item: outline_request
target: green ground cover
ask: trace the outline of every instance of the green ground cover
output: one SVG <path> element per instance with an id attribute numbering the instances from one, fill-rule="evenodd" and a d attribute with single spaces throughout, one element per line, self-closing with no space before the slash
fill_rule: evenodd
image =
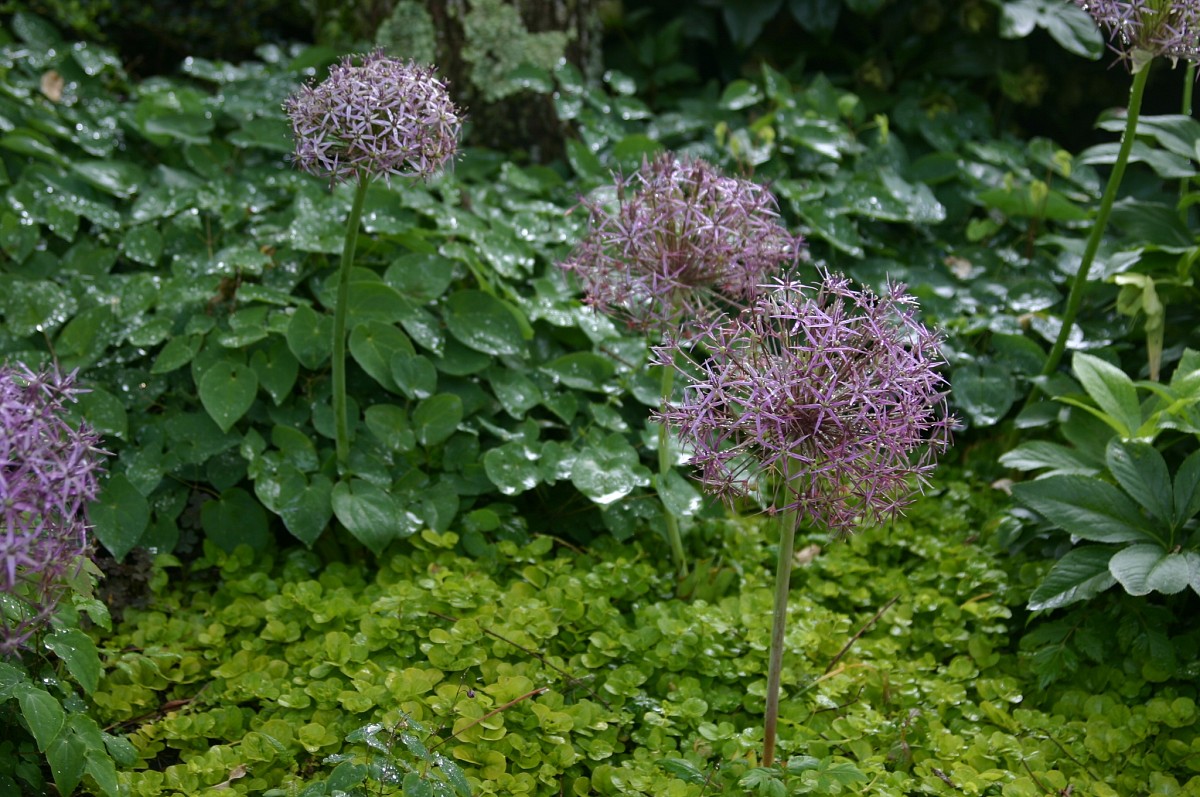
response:
<path id="1" fill-rule="evenodd" d="M 333 332 L 343 245 L 356 189 L 297 171 L 285 103 L 306 81 L 320 80 L 349 46 L 262 44 L 248 61 L 188 58 L 167 75 L 133 76 L 116 52 L 19 9 L 0 35 L 0 361 L 75 371 L 82 393 L 68 414 L 102 434 L 106 474 L 88 514 L 98 556 L 75 578 L 51 623 L 0 665 L 0 794 L 539 795 L 897 794 L 1056 795 L 1199 794 L 1200 572 L 1200 326 L 1193 278 L 1200 126 L 1189 114 L 1191 71 L 1154 57 L 1140 119 L 1113 110 L 1066 125 L 1038 78 L 1049 65 L 1125 91 L 1148 80 L 1107 64 L 1102 33 L 1079 7 L 1055 0 L 990 0 L 919 18 L 900 4 L 849 1 L 631 7 L 609 24 L 605 70 L 526 64 L 508 72 L 503 94 L 551 114 L 556 146 L 498 151 L 468 117 L 455 167 L 424 182 L 374 180 L 362 195 L 361 228 L 345 291 L 347 430 L 339 434 Z M 796 268 L 807 283 L 828 268 L 874 290 L 900 279 L 920 304 L 920 321 L 944 331 L 944 371 L 959 429 L 930 485 L 902 517 L 842 540 L 802 517 L 792 571 L 776 763 L 762 766 L 778 528 L 768 489 L 725 506 L 702 493 L 686 460 L 695 449 L 652 422 L 665 394 L 649 336 L 584 305 L 577 280 L 560 267 L 590 230 L 589 210 L 619 201 L 613 178 L 671 151 L 766 187 L 779 199 L 779 224 L 807 240 Z M 29 615 L 27 586 L 0 596 L 4 627 Z M 873 30 L 884 43 L 850 59 L 847 32 Z M 811 38 L 806 58 L 772 35 L 789 25 Z M 38 516 L 0 496 L 10 528 Z M 1025 130 L 1039 111 L 1055 122 Z"/>

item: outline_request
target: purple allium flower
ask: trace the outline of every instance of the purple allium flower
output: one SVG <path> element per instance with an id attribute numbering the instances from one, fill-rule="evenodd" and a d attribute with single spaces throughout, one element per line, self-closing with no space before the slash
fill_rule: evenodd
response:
<path id="1" fill-rule="evenodd" d="M 361 175 L 372 177 L 409 176 L 432 177 L 456 154 L 462 116 L 451 100 L 445 84 L 437 78 L 431 68 L 392 59 L 377 51 L 365 56 L 357 67 L 349 56 L 331 69 L 328 78 L 319 84 L 305 86 L 285 103 L 296 141 L 295 162 L 304 171 L 320 176 L 329 176 L 333 183 L 355 180 Z"/>
<path id="2" fill-rule="evenodd" d="M 703 323 L 725 304 L 743 305 L 752 300 L 760 285 L 771 273 L 796 261 L 802 242 L 779 225 L 776 199 L 768 190 L 750 181 L 721 176 L 713 167 L 701 160 L 681 160 L 669 153 L 645 164 L 631 177 L 616 176 L 616 207 L 588 198 L 581 203 L 590 213 L 591 230 L 561 267 L 580 276 L 588 305 L 625 318 L 633 329 L 675 328 L 682 321 Z"/>
<path id="3" fill-rule="evenodd" d="M 861 522 L 873 523 L 890 517 L 911 500 L 914 485 L 923 486 L 938 454 L 948 446 L 952 420 L 946 412 L 946 381 L 938 374 L 940 337 L 916 321 L 916 301 L 899 285 L 890 286 L 883 296 L 852 290 L 845 277 L 825 275 L 822 284 L 811 289 L 786 277 L 767 287 L 752 307 L 735 316 L 723 318 L 685 346 L 670 344 L 655 348 L 659 364 L 676 367 L 687 381 L 681 402 L 666 404 L 658 417 L 676 428 L 693 449 L 692 461 L 706 487 L 726 498 L 774 490 L 777 496 L 770 511 L 793 511 L 838 533 L 849 533 Z"/>
<path id="4" fill-rule="evenodd" d="M 1074 0 L 1075 4 L 1090 14 L 1097 23 L 1107 31 L 1115 49 L 1130 62 L 1135 71 L 1156 56 L 1190 60 L 1200 60 L 1200 0 Z"/>
<path id="5" fill-rule="evenodd" d="M 89 551 L 86 505 L 97 497 L 101 454 L 98 435 L 85 426 L 76 430 L 63 417 L 64 407 L 80 390 L 73 387 L 73 375 L 62 376 L 54 370 L 36 373 L 23 366 L 0 366 L 0 603 L 0 655 L 11 655 L 26 643 L 28 637 L 49 620 L 80 557 Z"/>

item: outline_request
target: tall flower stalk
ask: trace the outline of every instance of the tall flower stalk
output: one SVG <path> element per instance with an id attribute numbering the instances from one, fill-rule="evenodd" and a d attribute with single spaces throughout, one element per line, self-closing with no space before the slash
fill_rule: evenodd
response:
<path id="1" fill-rule="evenodd" d="M 339 267 L 334 321 L 332 366 L 336 453 L 339 464 L 345 464 L 350 456 L 345 379 L 346 323 L 350 271 L 353 261 L 366 193 L 372 179 L 398 177 L 430 178 L 441 170 L 456 154 L 462 116 L 451 100 L 445 85 L 430 68 L 391 59 L 378 51 L 364 56 L 358 66 L 350 56 L 331 69 L 328 78 L 319 84 L 306 86 L 285 103 L 295 138 L 294 164 L 305 172 L 330 178 L 331 185 L 349 181 L 356 185 Z"/>
<path id="2" fill-rule="evenodd" d="M 0 655 L 12 655 L 27 645 L 30 637 L 47 625 L 81 560 L 90 550 L 86 505 L 97 497 L 102 455 L 99 436 L 85 425 L 74 427 L 64 419 L 66 407 L 80 390 L 73 386 L 73 378 L 54 371 L 35 372 L 23 366 L 0 366 Z"/>
<path id="3" fill-rule="evenodd" d="M 686 382 L 681 402 L 665 404 L 659 420 L 676 428 L 694 451 L 691 461 L 706 489 L 730 500 L 750 495 L 766 496 L 769 512 L 781 521 L 764 730 L 763 765 L 774 763 L 788 600 L 795 536 L 800 525 L 813 525 L 839 535 L 849 534 L 862 523 L 877 524 L 904 508 L 935 467 L 935 456 L 948 446 L 952 420 L 946 412 L 946 383 L 936 370 L 944 363 L 938 352 L 940 338 L 917 321 L 915 301 L 897 284 L 881 296 L 853 290 L 843 276 L 824 275 L 821 285 L 810 288 L 786 277 L 776 281 L 743 312 L 717 321 L 686 345 L 673 343 L 655 349 L 660 365 L 676 369 Z"/>
<path id="4" fill-rule="evenodd" d="M 1054 373 L 1060 362 L 1081 304 L 1083 291 L 1102 239 L 1124 174 L 1135 137 L 1145 88 L 1153 61 L 1160 57 L 1193 61 L 1200 57 L 1200 3 L 1195 0 L 1073 0 L 1109 34 L 1112 46 L 1130 69 L 1132 77 L 1125 129 L 1078 269 L 1072 281 L 1060 331 L 1041 372 L 1044 377 Z"/>
<path id="5" fill-rule="evenodd" d="M 703 160 L 680 159 L 669 153 L 645 163 L 634 175 L 615 177 L 615 204 L 592 197 L 580 202 L 589 213 L 590 231 L 561 267 L 579 277 L 588 304 L 661 341 L 666 333 L 688 337 L 725 311 L 743 307 L 754 298 L 763 280 L 797 259 L 802 241 L 779 225 L 776 198 L 765 188 L 747 180 L 725 177 Z M 671 552 L 681 580 L 689 570 L 676 516 L 665 507 L 664 516 Z M 660 424 L 658 440 L 659 490 L 674 464 L 668 429 Z M 675 368 L 665 365 L 661 370 L 661 399 L 664 404 L 670 400 Z"/>

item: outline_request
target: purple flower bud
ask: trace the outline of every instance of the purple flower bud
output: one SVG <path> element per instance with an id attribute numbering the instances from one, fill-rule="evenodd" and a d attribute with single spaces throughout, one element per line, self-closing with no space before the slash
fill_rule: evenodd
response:
<path id="1" fill-rule="evenodd" d="M 299 168 L 314 175 L 330 177 L 332 183 L 351 181 L 363 174 L 370 177 L 413 176 L 428 178 L 435 174 L 456 154 L 462 116 L 451 100 L 444 83 L 435 77 L 433 69 L 392 59 L 377 51 L 363 57 L 359 67 L 348 57 L 331 69 L 328 77 L 320 84 L 305 86 L 284 105 L 291 121 L 296 142 L 294 159 Z"/>
<path id="2" fill-rule="evenodd" d="M 849 533 L 861 522 L 873 523 L 890 517 L 911 500 L 914 484 L 921 487 L 934 467 L 934 457 L 948 446 L 952 420 L 946 412 L 946 381 L 938 374 L 940 338 L 915 319 L 915 301 L 899 286 L 890 286 L 884 296 L 852 290 L 845 277 L 827 275 L 815 289 L 784 278 L 767 287 L 751 308 L 720 320 L 685 345 L 670 343 L 655 349 L 659 364 L 677 368 L 687 381 L 681 402 L 665 404 L 658 418 L 679 430 L 707 489 L 728 498 L 756 493 L 775 497 L 769 511 L 793 511 L 838 533 Z"/>
<path id="3" fill-rule="evenodd" d="M 49 621 L 81 556 L 88 554 L 86 505 L 97 497 L 102 452 L 98 435 L 87 427 L 73 428 L 63 417 L 65 403 L 81 391 L 73 386 L 73 375 L 64 376 L 54 371 L 35 373 L 23 366 L 0 366 L 0 601 L 0 655 L 11 655 L 24 645 L 30 636 Z"/>
<path id="4" fill-rule="evenodd" d="M 591 230 L 561 267 L 579 276 L 589 305 L 627 320 L 630 327 L 641 330 L 677 328 L 681 322 L 703 322 L 730 305 L 745 306 L 768 275 L 797 259 L 802 242 L 779 225 L 776 200 L 768 190 L 750 181 L 724 177 L 702 160 L 686 161 L 667 154 L 645 164 L 631 177 L 616 177 L 616 206 L 592 198 L 581 201 L 590 214 Z"/>
<path id="5" fill-rule="evenodd" d="M 1200 2 L 1193 0 L 1074 0 L 1075 4 L 1089 13 L 1098 24 L 1109 34 L 1114 49 L 1130 62 L 1135 72 L 1156 56 L 1190 60 L 1200 60 Z"/>

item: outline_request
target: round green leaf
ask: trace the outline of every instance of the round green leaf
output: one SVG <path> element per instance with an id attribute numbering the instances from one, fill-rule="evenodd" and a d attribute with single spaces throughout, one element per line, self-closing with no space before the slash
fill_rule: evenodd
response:
<path id="1" fill-rule="evenodd" d="M 489 479 L 506 495 L 515 495 L 531 489 L 537 485 L 540 479 L 539 469 L 536 463 L 538 458 L 537 454 L 521 443 L 511 442 L 488 450 L 483 457 L 484 468 Z"/>
<path id="2" fill-rule="evenodd" d="M 399 257 L 390 265 L 384 275 L 385 282 L 404 296 L 421 304 L 425 304 L 442 296 L 453 280 L 455 268 L 454 261 L 437 254 L 414 253 Z"/>
<path id="3" fill-rule="evenodd" d="M 202 374 L 197 386 L 200 400 L 209 415 L 223 432 L 228 432 L 253 404 L 258 386 L 258 378 L 254 370 L 248 366 L 227 361 L 218 361 Z"/>
<path id="4" fill-rule="evenodd" d="M 386 389 L 396 393 L 397 387 L 392 375 L 391 362 L 396 355 L 412 355 L 415 351 L 410 340 L 402 330 L 393 325 L 376 321 L 367 321 L 354 327 L 350 335 L 349 349 L 356 362 L 377 382 Z"/>
<path id="5" fill-rule="evenodd" d="M 1016 398 L 1013 375 L 1005 368 L 998 366 L 967 365 L 956 369 L 951 373 L 952 397 L 958 407 L 965 413 L 972 425 L 982 427 L 991 426 L 999 422 L 1008 412 Z"/>
<path id="6" fill-rule="evenodd" d="M 591 352 L 577 352 L 559 357 L 543 366 L 541 370 L 571 389 L 605 392 L 613 388 L 612 381 L 616 366 L 611 359 Z"/>
<path id="7" fill-rule="evenodd" d="M 356 478 L 346 482 L 339 482 L 332 488 L 332 506 L 334 514 L 352 535 L 376 554 L 380 555 L 390 542 L 409 536 L 419 529 L 419 519 L 399 505 L 389 493 L 370 483 Z"/>
<path id="8" fill-rule="evenodd" d="M 460 396 L 444 393 L 432 396 L 418 404 L 412 415 L 412 426 L 418 442 L 427 447 L 443 442 L 453 434 L 463 417 L 463 405 Z"/>
<path id="9" fill-rule="evenodd" d="M 432 362 L 422 355 L 399 353 L 391 358 L 391 375 L 397 387 L 409 398 L 422 399 L 428 398 L 435 392 L 437 384 L 437 370 Z"/>
<path id="10" fill-rule="evenodd" d="M 613 433 L 600 444 L 588 446 L 579 452 L 572 467 L 571 482 L 585 495 L 598 504 L 607 505 L 627 495 L 640 483 L 645 483 L 644 467 L 640 466 L 637 452 L 620 433 Z"/>
<path id="11" fill-rule="evenodd" d="M 514 314 L 514 309 L 500 299 L 478 290 L 464 290 L 451 294 L 446 303 L 444 318 L 451 335 L 470 348 L 490 355 L 511 355 L 524 351 L 525 343 L 520 324 Z"/>

